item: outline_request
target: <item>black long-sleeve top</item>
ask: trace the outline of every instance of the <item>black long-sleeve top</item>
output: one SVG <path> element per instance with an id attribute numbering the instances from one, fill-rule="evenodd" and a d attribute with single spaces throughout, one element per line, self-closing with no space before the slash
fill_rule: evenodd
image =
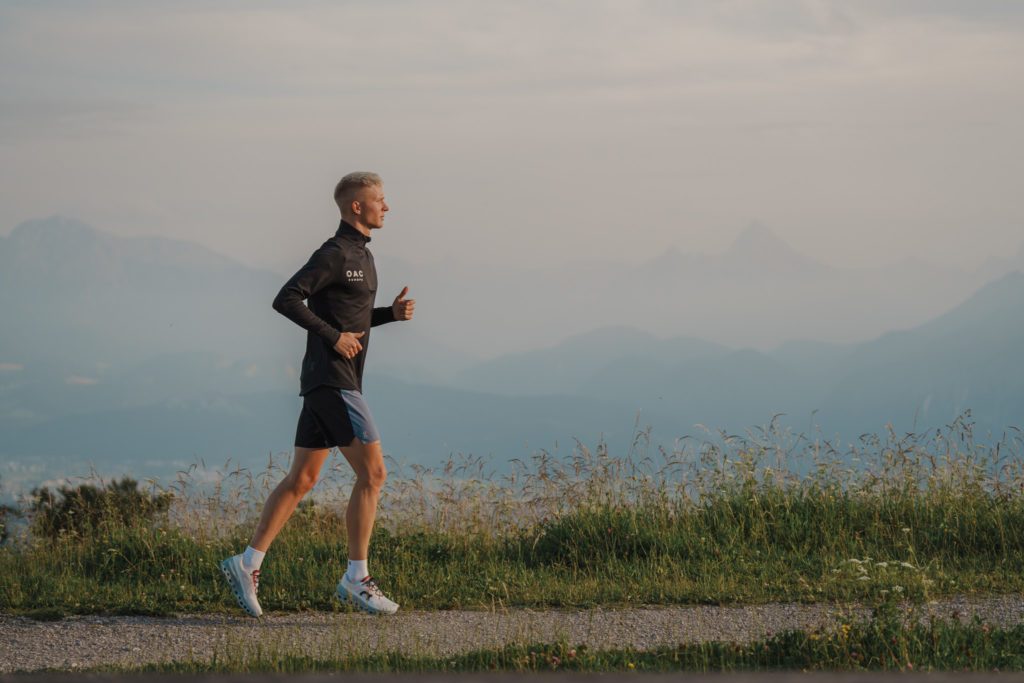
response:
<path id="1" fill-rule="evenodd" d="M 372 254 L 367 247 L 370 239 L 343 220 L 335 234 L 314 252 L 306 264 L 287 281 L 273 301 L 274 309 L 307 330 L 307 343 L 300 376 L 300 395 L 304 395 L 319 385 L 362 391 L 362 375 L 369 343 L 371 327 L 396 320 L 391 306 L 373 308 L 377 285 L 377 275 Z M 361 332 L 367 333 L 359 339 L 364 349 L 350 360 L 333 349 L 342 332 Z"/>

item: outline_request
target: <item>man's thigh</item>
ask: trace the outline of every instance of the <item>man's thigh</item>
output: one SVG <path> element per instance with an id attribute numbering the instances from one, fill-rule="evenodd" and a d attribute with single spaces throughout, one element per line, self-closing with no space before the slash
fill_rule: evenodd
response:
<path id="1" fill-rule="evenodd" d="M 313 479 L 317 479 L 324 463 L 330 455 L 331 448 L 307 448 L 296 446 L 295 453 L 290 469 L 289 476 L 294 477 L 304 477 Z"/>
<path id="2" fill-rule="evenodd" d="M 369 478 L 374 475 L 382 475 L 386 472 L 381 444 L 379 440 L 364 444 L 358 438 L 354 438 L 348 446 L 338 447 L 359 478 Z"/>

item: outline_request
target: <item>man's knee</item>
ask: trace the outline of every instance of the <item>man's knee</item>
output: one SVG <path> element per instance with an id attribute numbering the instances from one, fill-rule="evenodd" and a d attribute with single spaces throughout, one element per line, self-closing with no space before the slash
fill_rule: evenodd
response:
<path id="1" fill-rule="evenodd" d="M 387 470 L 383 463 L 368 466 L 362 478 L 368 486 L 377 489 L 382 488 L 386 481 L 387 477 Z"/>
<path id="2" fill-rule="evenodd" d="M 382 447 L 379 441 L 364 444 L 354 439 L 350 447 L 341 449 L 343 453 L 349 461 L 356 473 L 357 481 L 375 489 L 381 488 L 385 483 L 387 476 L 387 471 L 384 463 Z"/>
<path id="3" fill-rule="evenodd" d="M 288 481 L 288 485 L 292 492 L 303 496 L 313 489 L 318 481 L 319 477 L 318 472 L 300 471 L 290 476 Z"/>
<path id="4" fill-rule="evenodd" d="M 303 496 L 314 488 L 319 479 L 319 474 L 323 463 L 330 454 L 330 450 L 326 448 L 308 448 L 296 446 L 295 458 L 288 473 L 281 484 L 294 495 Z"/>

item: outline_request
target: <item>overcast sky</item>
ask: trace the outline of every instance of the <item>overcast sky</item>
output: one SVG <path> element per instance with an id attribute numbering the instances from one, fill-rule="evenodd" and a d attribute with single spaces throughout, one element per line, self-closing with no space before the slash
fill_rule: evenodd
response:
<path id="1" fill-rule="evenodd" d="M 328 2 L 57 2 L 0 0 L 0 235 L 26 219 L 62 212 L 118 234 L 156 234 L 198 241 L 249 263 L 291 272 L 336 228 L 332 186 L 345 171 L 380 171 L 392 211 L 374 251 L 425 262 L 447 259 L 538 266 L 573 260 L 642 261 L 672 246 L 685 251 L 720 251 L 752 220 L 760 220 L 804 252 L 835 265 L 861 265 L 913 257 L 972 266 L 1024 243 L 1024 2 L 988 0 L 615 2 L 486 2 L 479 0 Z"/>

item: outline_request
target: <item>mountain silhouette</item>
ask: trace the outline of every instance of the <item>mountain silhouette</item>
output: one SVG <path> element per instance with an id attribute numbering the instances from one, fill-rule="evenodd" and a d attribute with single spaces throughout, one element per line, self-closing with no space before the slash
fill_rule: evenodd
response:
<path id="1" fill-rule="evenodd" d="M 249 267 L 196 244 L 160 237 L 114 237 L 82 222 L 58 215 L 19 224 L 0 244 L 0 313 L 13 322 L 4 338 L 3 354 L 25 365 L 57 359 L 78 361 L 85 369 L 98 362 L 137 361 L 152 355 L 185 351 L 220 351 L 233 348 L 257 333 L 271 342 L 283 340 L 270 304 L 283 279 L 274 274 Z"/>
<path id="2" fill-rule="evenodd" d="M 900 431 L 935 427 L 971 408 L 979 430 L 995 432 L 1024 422 L 1024 273 L 992 270 L 984 286 L 967 287 L 978 275 L 932 268 L 918 284 L 897 286 L 899 271 L 831 269 L 797 253 L 765 226 L 753 224 L 723 253 L 708 255 L 669 251 L 660 266 L 560 269 L 411 267 L 413 292 L 424 302 L 415 324 L 383 327 L 368 363 L 368 391 L 392 457 L 431 465 L 458 451 L 521 458 L 526 447 L 547 448 L 553 441 L 606 436 L 616 445 L 629 444 L 636 415 L 663 444 L 694 432 L 694 424 L 741 431 L 783 412 L 803 430 L 813 410 L 825 431 L 852 437 L 892 422 Z M 188 462 L 195 456 L 265 458 L 268 450 L 288 449 L 298 405 L 296 369 L 301 361 L 305 333 L 275 313 L 269 303 L 286 276 L 248 267 L 198 245 L 171 239 L 115 237 L 74 219 L 57 216 L 21 224 L 0 242 L 0 446 L 0 456 L 12 466 L 60 468 L 88 457 L 125 467 L 137 462 L 139 440 L 152 439 L 153 460 L 132 473 L 142 477 L 153 462 Z M 862 332 L 868 341 L 839 343 L 806 337 L 839 321 Z M 887 333 L 867 333 L 883 317 L 897 321 Z M 791 340 L 768 350 L 754 345 L 774 337 Z M 406 277 L 382 269 L 382 291 L 399 290 L 383 278 Z M 503 335 L 512 335 L 527 348 L 510 352 Z M 741 343 L 721 343 L 724 331 Z"/>
<path id="3" fill-rule="evenodd" d="M 998 434 L 1009 426 L 1024 426 L 1024 273 L 1014 272 L 1001 277 L 983 287 L 964 302 L 947 313 L 913 329 L 888 333 L 855 349 L 844 363 L 845 374 L 821 403 L 823 415 L 841 415 L 852 424 L 895 423 L 907 431 L 949 423 L 964 410 L 971 409 L 980 431 Z"/>
<path id="4" fill-rule="evenodd" d="M 730 248 L 718 257 L 719 264 L 731 262 L 743 267 L 758 264 L 771 269 L 773 272 L 802 273 L 819 273 L 830 270 L 829 267 L 797 251 L 768 227 L 757 221 L 753 221 L 737 236 Z"/>

